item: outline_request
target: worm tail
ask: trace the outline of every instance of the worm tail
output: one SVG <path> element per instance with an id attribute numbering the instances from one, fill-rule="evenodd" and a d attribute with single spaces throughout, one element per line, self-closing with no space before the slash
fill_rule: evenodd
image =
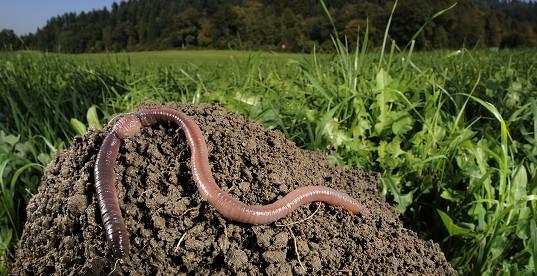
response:
<path id="1" fill-rule="evenodd" d="M 107 240 L 115 256 L 119 257 L 123 257 L 127 255 L 129 250 L 129 242 L 128 235 L 120 209 L 114 182 L 114 165 L 122 141 L 112 131 L 104 140 L 96 159 L 95 168 L 95 187 L 101 212 L 101 216 L 105 230 Z"/>
<path id="2" fill-rule="evenodd" d="M 212 200 L 211 204 L 223 215 L 229 219 L 245 223 L 256 224 L 264 224 L 276 221 L 303 205 L 317 201 L 325 202 L 331 205 L 341 207 L 355 214 L 360 214 L 365 216 L 369 215 L 369 210 L 349 195 L 324 186 L 305 186 L 295 190 L 273 203 L 266 205 L 249 205 L 245 204 L 225 193 L 220 193 Z"/>

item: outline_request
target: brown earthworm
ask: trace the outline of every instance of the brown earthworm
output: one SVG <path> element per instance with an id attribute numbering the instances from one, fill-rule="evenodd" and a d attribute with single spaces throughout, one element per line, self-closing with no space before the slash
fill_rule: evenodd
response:
<path id="1" fill-rule="evenodd" d="M 160 123 L 175 123 L 183 129 L 191 151 L 191 164 L 192 176 L 203 199 L 207 200 L 219 213 L 230 220 L 252 224 L 265 224 L 273 222 L 285 216 L 302 205 L 316 201 L 322 201 L 332 205 L 339 206 L 355 214 L 367 215 L 369 211 L 353 198 L 346 194 L 324 186 L 309 186 L 298 188 L 272 204 L 264 205 L 248 205 L 231 196 L 217 185 L 212 175 L 209 163 L 207 146 L 200 128 L 192 119 L 182 112 L 168 107 L 153 108 L 131 113 L 117 120 L 110 133 L 104 140 L 97 157 L 95 165 L 95 186 L 107 240 L 114 254 L 118 257 L 123 257 L 128 254 L 129 246 L 129 237 L 119 207 L 115 189 L 113 169 L 122 139 L 133 136 L 139 133 L 142 126 L 148 126 Z"/>

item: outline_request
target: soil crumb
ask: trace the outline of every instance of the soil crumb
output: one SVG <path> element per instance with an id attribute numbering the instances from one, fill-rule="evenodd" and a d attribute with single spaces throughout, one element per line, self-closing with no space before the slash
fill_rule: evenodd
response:
<path id="1" fill-rule="evenodd" d="M 190 173 L 190 151 L 181 128 L 174 125 L 161 125 L 143 129 L 140 135 L 127 139 L 123 142 L 115 168 L 119 202 L 130 235 L 131 251 L 124 259 L 116 260 L 106 242 L 94 187 L 93 170 L 96 156 L 110 125 L 102 131 L 91 130 L 82 137 L 76 137 L 70 147 L 56 156 L 46 169 L 38 192 L 31 200 L 27 208 L 27 221 L 10 270 L 10 274 L 21 275 L 117 275 L 337 275 L 456 275 L 437 244 L 431 241 L 421 241 L 413 231 L 405 229 L 395 210 L 382 198 L 377 189 L 379 175 L 330 165 L 321 152 L 300 149 L 279 131 L 267 130 L 256 123 L 212 105 L 193 106 L 168 104 L 192 117 L 202 128 L 209 150 L 209 157 L 215 179 L 223 189 L 248 204 L 268 204 L 300 186 L 325 185 L 347 193 L 361 201 L 372 213 L 365 217 L 322 203 L 313 203 L 302 207 L 276 223 L 256 226 L 232 222 L 224 218 L 199 196 Z M 151 102 L 143 107 L 159 105 Z"/>

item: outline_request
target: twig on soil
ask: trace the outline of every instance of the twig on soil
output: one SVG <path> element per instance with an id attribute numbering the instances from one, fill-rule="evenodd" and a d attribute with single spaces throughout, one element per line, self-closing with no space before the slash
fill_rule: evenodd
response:
<path id="1" fill-rule="evenodd" d="M 228 193 L 232 193 L 230 192 L 233 191 L 236 187 L 237 186 L 233 185 L 227 190 Z"/>
<path id="2" fill-rule="evenodd" d="M 224 240 L 225 244 L 223 245 L 223 249 L 225 248 L 228 248 L 228 236 L 227 227 L 225 223 L 223 224 L 224 226 L 224 235 L 225 239 Z M 225 250 L 223 250 L 221 250 L 223 251 Z"/>
<path id="3" fill-rule="evenodd" d="M 347 273 L 345 274 L 352 275 L 352 271 L 350 270 L 336 270 L 336 272 Z"/>
<path id="4" fill-rule="evenodd" d="M 108 276 L 112 275 L 115 271 L 117 269 L 117 265 L 120 260 L 119 258 L 118 258 L 115 263 L 114 266 L 113 270 L 108 274 Z"/>
<path id="5" fill-rule="evenodd" d="M 143 250 L 144 250 L 144 248 L 151 242 L 147 242 L 140 250 L 136 252 L 136 256 L 137 255 Z"/>
<path id="6" fill-rule="evenodd" d="M 302 262 L 301 261 L 300 255 L 298 249 L 296 238 L 290 226 L 301 223 L 311 218 L 317 213 L 320 208 L 321 204 L 322 203 L 318 202 L 317 207 L 317 208 L 312 214 L 305 218 L 304 219 L 286 224 L 280 224 L 276 223 L 276 226 L 281 227 L 285 226 L 286 227 L 287 227 L 290 232 L 292 236 L 294 245 L 295 253 L 297 255 L 297 259 L 299 264 L 305 273 L 307 271 Z"/>
<path id="7" fill-rule="evenodd" d="M 174 250 L 174 252 L 178 252 L 176 251 L 178 250 L 180 245 L 184 239 L 187 233 L 186 230 L 185 232 L 180 238 Z"/>
<path id="8" fill-rule="evenodd" d="M 297 259 L 300 266 L 303 270 L 305 272 L 307 271 L 302 262 L 301 261 L 301 260 L 297 245 L 296 237 L 293 232 L 290 226 L 287 226 L 287 227 L 290 232 L 292 236 L 295 250 L 295 254 L 297 255 Z"/>
<path id="9" fill-rule="evenodd" d="M 193 207 L 186 210 L 185 210 L 181 216 L 183 216 L 187 214 L 189 212 L 193 210 L 199 209 L 200 208 L 198 205 L 197 207 Z"/>
<path id="10" fill-rule="evenodd" d="M 313 217 L 317 212 L 320 209 L 321 203 L 319 202 L 318 201 L 317 208 L 312 214 L 305 218 L 301 220 L 294 222 L 293 222 L 286 224 L 280 224 L 276 223 L 276 226 L 280 227 L 285 226 L 290 226 L 296 224 L 301 223 Z"/>
<path id="11" fill-rule="evenodd" d="M 145 196 L 146 193 L 152 191 L 157 190 L 155 188 L 151 188 L 151 189 L 146 190 L 139 195 L 141 196 Z"/>

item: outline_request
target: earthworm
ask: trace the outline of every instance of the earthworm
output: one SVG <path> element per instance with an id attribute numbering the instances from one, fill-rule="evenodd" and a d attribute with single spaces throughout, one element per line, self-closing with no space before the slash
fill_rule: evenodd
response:
<path id="1" fill-rule="evenodd" d="M 119 151 L 121 140 L 138 134 L 142 126 L 149 126 L 160 123 L 173 123 L 181 127 L 184 132 L 191 151 L 191 165 L 192 177 L 203 199 L 207 200 L 218 212 L 228 219 L 239 222 L 251 224 L 267 224 L 275 221 L 285 216 L 302 205 L 316 201 L 322 201 L 332 205 L 339 206 L 355 214 L 369 215 L 369 211 L 356 200 L 346 194 L 324 186 L 309 186 L 298 188 L 275 202 L 267 205 L 248 205 L 233 197 L 218 186 L 213 178 L 208 158 L 208 151 L 203 134 L 199 127 L 192 119 L 182 112 L 168 107 L 161 107 L 152 109 L 146 109 L 131 113 L 117 120 L 109 134 L 104 140 L 96 159 L 95 168 L 95 186 L 107 240 L 114 254 L 118 257 L 125 257 L 129 250 L 129 237 L 119 207 L 114 184 L 114 163 Z"/>

